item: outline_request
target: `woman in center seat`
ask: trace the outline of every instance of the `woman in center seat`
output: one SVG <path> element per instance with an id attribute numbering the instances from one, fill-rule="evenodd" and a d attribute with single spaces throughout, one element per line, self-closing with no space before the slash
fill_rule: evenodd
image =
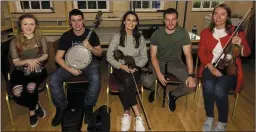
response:
<path id="1" fill-rule="evenodd" d="M 107 53 L 107 60 L 114 69 L 113 72 L 114 76 L 121 85 L 118 90 L 119 92 L 121 101 L 124 109 L 124 113 L 122 119 L 121 131 L 128 131 L 131 124 L 130 108 L 131 106 L 136 116 L 135 121 L 136 121 L 135 126 L 135 131 L 145 131 L 145 129 L 143 121 L 138 108 L 136 97 L 136 91 L 135 93 L 136 88 L 135 84 L 133 80 L 132 73 L 134 76 L 137 83 L 140 79 L 141 73 L 135 68 L 131 68 L 124 64 L 116 60 L 114 56 L 114 51 L 117 50 L 121 51 L 124 56 L 128 56 L 133 58 L 135 62 L 136 67 L 142 67 L 148 62 L 146 45 L 144 37 L 141 35 L 138 29 L 139 19 L 136 13 L 132 11 L 127 11 L 124 15 L 121 23 L 120 32 L 115 34 L 109 44 L 109 47 Z"/>

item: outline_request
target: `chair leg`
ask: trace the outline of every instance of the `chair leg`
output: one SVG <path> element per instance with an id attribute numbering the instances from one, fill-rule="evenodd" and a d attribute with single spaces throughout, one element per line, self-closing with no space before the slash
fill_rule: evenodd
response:
<path id="1" fill-rule="evenodd" d="M 155 83 L 155 87 L 154 92 L 155 90 L 154 101 L 154 105 L 156 101 L 156 96 L 158 84 L 158 81 L 156 79 Z"/>
<path id="2" fill-rule="evenodd" d="M 67 91 L 68 85 L 65 81 L 63 84 L 63 87 L 65 95 L 67 95 Z"/>
<path id="3" fill-rule="evenodd" d="M 144 95 L 143 91 L 144 93 L 143 89 L 144 91 L 143 86 L 143 85 L 141 85 L 141 100 L 143 104 L 143 93 Z"/>
<path id="4" fill-rule="evenodd" d="M 193 107 L 195 102 L 199 97 L 200 89 L 200 87 L 201 83 L 199 79 L 198 82 L 195 93 L 194 92 L 193 103 Z"/>
<path id="5" fill-rule="evenodd" d="M 239 97 L 239 92 L 235 97 L 235 103 L 233 109 L 232 116 L 232 120 L 234 120 L 236 109 Z"/>
<path id="6" fill-rule="evenodd" d="M 188 93 L 186 94 L 185 103 L 185 110 L 187 110 L 188 104 Z"/>
<path id="7" fill-rule="evenodd" d="M 48 96 L 48 99 L 50 107 L 53 105 L 52 102 L 50 90 L 48 83 L 46 83 L 46 87 Z"/>
<path id="8" fill-rule="evenodd" d="M 165 101 L 166 95 L 166 91 L 167 87 L 166 89 L 167 86 L 162 87 L 164 88 L 163 93 L 163 102 L 162 107 L 165 107 Z"/>
<path id="9" fill-rule="evenodd" d="M 11 121 L 13 127 L 14 125 L 13 118 L 11 110 L 9 97 L 7 93 L 6 94 L 6 101 L 8 109 L 9 114 Z"/>
<path id="10" fill-rule="evenodd" d="M 109 104 L 109 84 L 108 84 L 106 92 L 107 100 L 107 106 L 110 107 Z M 107 109 L 107 113 L 109 113 L 109 109 Z"/>
<path id="11" fill-rule="evenodd" d="M 198 84 L 195 95 L 194 94 L 194 98 L 193 105 L 195 106 L 197 105 L 194 104 L 194 102 L 198 102 L 199 99 L 201 94 L 200 94 L 202 90 L 202 83 L 200 79 L 198 82 Z M 196 110 L 197 108 L 197 107 L 194 109 Z"/>

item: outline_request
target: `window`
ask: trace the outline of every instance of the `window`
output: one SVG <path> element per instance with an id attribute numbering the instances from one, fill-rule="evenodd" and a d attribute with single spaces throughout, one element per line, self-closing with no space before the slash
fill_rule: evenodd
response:
<path id="1" fill-rule="evenodd" d="M 221 3 L 224 3 L 221 1 L 193 1 L 192 4 L 192 11 L 212 11 L 214 7 Z"/>
<path id="2" fill-rule="evenodd" d="M 109 11 L 109 1 L 74 1 L 73 4 L 74 4 L 74 8 L 79 9 L 84 12 L 95 12 L 99 10 L 104 11 Z"/>
<path id="3" fill-rule="evenodd" d="M 17 7 L 17 11 L 19 12 L 23 12 L 23 10 L 26 12 L 52 12 L 52 2 L 50 1 L 17 1 L 16 3 Z"/>
<path id="4" fill-rule="evenodd" d="M 160 1 L 132 1 L 132 10 L 135 6 L 135 11 L 152 11 L 163 10 L 164 4 L 164 3 Z"/>

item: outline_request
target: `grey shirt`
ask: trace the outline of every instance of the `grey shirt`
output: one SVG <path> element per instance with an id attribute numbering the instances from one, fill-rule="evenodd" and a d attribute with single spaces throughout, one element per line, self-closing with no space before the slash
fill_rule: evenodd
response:
<path id="1" fill-rule="evenodd" d="M 148 61 L 146 43 L 144 38 L 141 34 L 140 40 L 140 44 L 138 48 L 135 48 L 135 44 L 134 37 L 131 35 L 127 35 L 125 40 L 124 43 L 125 47 L 119 46 L 120 34 L 118 33 L 114 35 L 109 43 L 109 45 L 107 53 L 107 60 L 114 68 L 119 69 L 120 69 L 120 67 L 121 63 L 116 60 L 115 59 L 113 55 L 115 50 L 117 49 L 121 51 L 126 56 L 131 56 L 134 58 L 136 66 L 141 67 L 143 67 L 147 62 Z"/>

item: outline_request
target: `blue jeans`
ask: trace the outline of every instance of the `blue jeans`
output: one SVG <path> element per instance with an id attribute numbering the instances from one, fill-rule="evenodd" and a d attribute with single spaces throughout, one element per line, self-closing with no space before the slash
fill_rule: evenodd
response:
<path id="1" fill-rule="evenodd" d="M 227 123 L 228 115 L 229 102 L 228 101 L 228 94 L 229 90 L 234 89 L 236 88 L 237 78 L 235 75 L 230 76 L 228 75 L 217 77 L 212 74 L 208 68 L 205 68 L 203 72 L 202 78 L 203 88 L 203 92 L 204 104 L 207 117 L 214 117 L 214 101 L 216 102 L 217 110 L 218 108 L 218 112 L 219 118 L 218 116 L 218 121 L 223 123 Z"/>
<path id="2" fill-rule="evenodd" d="M 91 106 L 95 106 L 100 90 L 101 86 L 100 77 L 100 66 L 98 60 L 93 59 L 93 60 L 89 66 L 82 71 L 82 75 L 87 77 L 89 81 L 89 86 L 87 92 L 85 96 L 84 103 L 84 107 Z M 50 85 L 52 100 L 55 106 L 61 108 L 66 108 L 68 104 L 68 102 L 64 93 L 63 84 L 63 82 L 74 76 L 72 74 L 61 67 L 60 67 L 51 75 L 50 80 Z"/>

